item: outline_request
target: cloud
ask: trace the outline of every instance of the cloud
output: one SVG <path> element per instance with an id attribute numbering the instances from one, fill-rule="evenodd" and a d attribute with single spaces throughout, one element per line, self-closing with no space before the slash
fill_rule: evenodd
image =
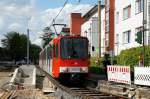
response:
<path id="1" fill-rule="evenodd" d="M 42 39 L 39 38 L 34 41 L 32 43 L 37 45 L 41 47 L 42 49 L 42 43 L 43 45 Z"/>
<path id="2" fill-rule="evenodd" d="M 4 25 L 4 22 L 2 17 L 0 17 L 0 29 L 2 29 Z"/>
<path id="3" fill-rule="evenodd" d="M 49 26 L 51 25 L 52 21 L 54 18 L 58 13 L 62 7 L 56 8 L 51 8 L 47 9 L 44 11 L 39 12 L 36 7 L 36 0 L 0 0 L 0 13 L 1 11 L 0 18 L 0 36 L 3 36 L 5 32 L 6 33 L 12 30 L 15 31 L 27 34 L 26 33 L 27 28 L 30 28 L 30 34 L 32 42 L 33 42 L 36 44 L 43 44 L 38 42 L 42 41 L 38 38 L 43 34 L 41 33 L 39 33 L 44 27 Z M 70 14 L 71 12 L 84 13 L 92 7 L 90 5 L 82 4 L 79 5 L 67 4 L 63 10 L 60 14 L 55 21 L 57 23 L 63 23 L 68 25 L 69 27 L 70 19 Z M 57 27 L 57 28 L 58 33 L 61 29 L 61 27 Z"/>
<path id="4" fill-rule="evenodd" d="M 70 22 L 70 13 L 74 12 L 75 13 L 80 13 L 85 14 L 85 12 L 87 12 L 92 6 L 87 4 L 83 4 L 77 5 L 67 4 L 63 10 L 60 14 L 55 21 L 55 23 L 59 23 L 66 24 L 69 26 Z M 42 15 L 41 19 L 42 17 L 43 26 L 47 26 L 51 25 L 52 21 L 58 13 L 59 12 L 61 8 L 57 8 L 53 9 L 48 9 L 43 12 L 42 11 Z"/>
<path id="5" fill-rule="evenodd" d="M 9 32 L 10 31 L 18 31 L 22 29 L 22 28 L 21 24 L 17 23 L 14 23 L 12 24 L 8 27 Z"/>

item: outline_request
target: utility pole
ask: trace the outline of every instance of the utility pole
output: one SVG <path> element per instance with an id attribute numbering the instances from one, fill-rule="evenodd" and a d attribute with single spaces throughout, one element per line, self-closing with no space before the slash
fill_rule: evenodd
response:
<path id="1" fill-rule="evenodd" d="M 144 56 L 145 52 L 145 38 L 146 34 L 144 33 L 147 31 L 145 31 L 147 27 L 147 0 L 143 0 L 143 36 L 142 34 L 143 41 L 143 45 L 142 43 L 143 47 L 143 56 L 142 54 L 143 58 L 143 66 L 145 66 L 145 54 Z M 146 37 L 146 39 L 147 39 L 147 38 Z"/>
<path id="2" fill-rule="evenodd" d="M 29 65 L 29 29 L 27 29 L 27 65 Z"/>
<path id="3" fill-rule="evenodd" d="M 150 11 L 149 10 L 150 10 L 150 1 L 146 2 L 148 3 L 147 8 L 148 10 L 149 8 L 148 12 L 147 10 L 148 16 L 148 43 L 150 46 Z"/>
<path id="4" fill-rule="evenodd" d="M 31 18 L 30 16 L 27 20 L 27 65 L 29 65 L 29 39 L 30 41 L 29 33 L 30 29 L 29 28 L 29 22 Z"/>
<path id="5" fill-rule="evenodd" d="M 101 57 L 101 0 L 99 0 L 98 3 L 98 28 L 99 40 L 99 57 Z"/>

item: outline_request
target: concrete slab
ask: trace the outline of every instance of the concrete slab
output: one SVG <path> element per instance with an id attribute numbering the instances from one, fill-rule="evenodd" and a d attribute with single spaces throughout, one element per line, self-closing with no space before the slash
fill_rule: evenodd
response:
<path id="1" fill-rule="evenodd" d="M 15 87 L 16 89 L 19 88 L 19 86 L 24 88 L 27 89 L 35 88 L 36 86 L 36 69 L 34 65 L 24 65 L 22 66 L 21 66 L 15 70 L 13 76 L 10 81 L 10 85 L 13 86 L 17 86 Z"/>
<path id="2" fill-rule="evenodd" d="M 24 65 L 19 68 L 21 68 L 23 72 L 23 76 L 26 76 L 21 78 L 25 79 L 24 80 L 23 83 L 22 83 L 24 87 L 28 89 L 29 88 L 35 88 L 36 84 L 36 67 L 33 65 Z"/>
<path id="3" fill-rule="evenodd" d="M 45 77 L 43 83 L 43 90 L 42 88 L 43 93 L 49 93 L 47 92 L 51 93 L 55 92 L 52 84 L 48 79 L 49 78 Z"/>

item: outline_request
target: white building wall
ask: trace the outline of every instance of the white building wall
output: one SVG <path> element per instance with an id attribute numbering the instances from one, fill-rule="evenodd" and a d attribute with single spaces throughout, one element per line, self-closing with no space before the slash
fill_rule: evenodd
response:
<path id="1" fill-rule="evenodd" d="M 140 44 L 138 44 L 135 40 L 136 36 L 136 32 L 135 29 L 142 26 L 143 24 L 142 25 L 143 19 L 143 12 L 136 14 L 135 11 L 135 1 L 137 0 L 125 0 L 125 2 L 122 1 L 124 0 L 116 0 L 115 3 L 115 55 L 119 54 L 122 50 L 128 49 L 134 47 L 140 46 Z M 123 8 L 127 7 L 127 6 L 131 5 L 131 17 L 127 19 L 124 20 L 123 17 Z M 125 44 L 124 42 L 123 44 L 123 37 L 124 39 L 123 32 L 127 31 L 130 30 L 131 30 L 130 41 L 130 42 Z M 117 12 L 119 12 L 119 17 L 117 21 L 117 18 Z M 119 35 L 118 37 L 116 36 Z"/>
<path id="2" fill-rule="evenodd" d="M 105 8 L 101 10 L 101 55 L 104 56 L 105 52 L 105 46 L 106 48 L 105 43 Z"/>
<path id="3" fill-rule="evenodd" d="M 98 13 L 95 14 L 87 21 L 82 25 L 81 30 L 81 35 L 84 36 L 88 37 L 89 42 L 89 46 L 90 52 L 92 56 L 98 56 L 99 50 L 99 41 L 98 26 Z M 101 36 L 101 54 L 103 57 L 104 49 L 104 37 L 105 37 L 104 33 L 105 33 L 103 29 L 104 29 L 104 24 L 103 26 L 104 22 L 104 19 L 102 18 L 105 18 L 105 12 L 103 8 L 101 14 L 102 15 L 101 24 L 102 22 L 101 27 L 102 31 Z M 92 45 L 94 48 L 94 50 L 92 50 Z"/>

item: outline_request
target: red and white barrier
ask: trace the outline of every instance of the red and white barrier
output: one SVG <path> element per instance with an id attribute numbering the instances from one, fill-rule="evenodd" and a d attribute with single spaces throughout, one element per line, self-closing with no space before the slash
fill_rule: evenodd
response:
<path id="1" fill-rule="evenodd" d="M 128 66 L 116 66 L 110 65 L 112 66 L 107 66 L 108 81 L 112 81 L 121 83 L 130 84 L 131 84 L 131 78 L 130 71 L 130 67 Z"/>
<path id="2" fill-rule="evenodd" d="M 150 67 L 134 67 L 134 84 L 143 85 L 145 85 L 150 86 Z"/>

